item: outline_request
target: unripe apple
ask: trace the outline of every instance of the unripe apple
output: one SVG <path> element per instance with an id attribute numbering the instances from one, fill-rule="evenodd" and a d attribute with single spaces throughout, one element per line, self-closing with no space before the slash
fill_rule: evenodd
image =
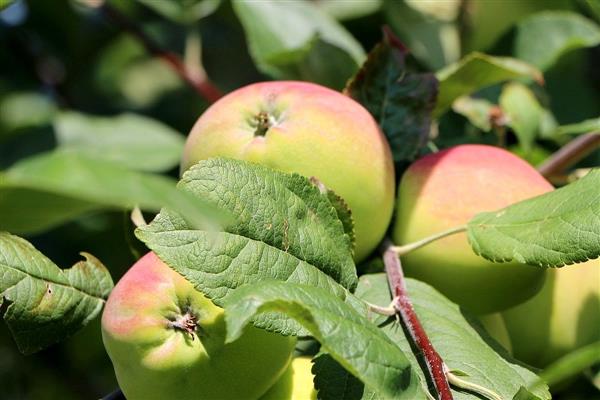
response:
<path id="1" fill-rule="evenodd" d="M 311 371 L 312 367 L 311 359 L 307 357 L 298 357 L 293 360 L 279 380 L 276 382 L 260 400 L 316 400 L 317 396 L 317 392 L 313 384 L 314 376 Z"/>
<path id="2" fill-rule="evenodd" d="M 411 165 L 403 176 L 399 188 L 396 219 L 393 234 L 396 244 L 410 243 L 465 224 L 477 213 L 497 210 L 516 202 L 551 191 L 553 187 L 530 165 L 516 156 L 500 148 L 483 145 L 460 145 L 422 158 Z M 505 263 L 492 263 L 474 254 L 469 244 L 465 232 L 445 237 L 405 255 L 402 259 L 406 274 L 429 283 L 455 302 L 478 314 L 484 314 L 502 310 L 520 303 L 531 297 L 541 288 L 545 275 L 545 269 L 513 262 Z"/>
<path id="3" fill-rule="evenodd" d="M 388 142 L 367 110 L 347 96 L 327 88 L 307 82 L 280 81 L 253 84 L 232 92 L 215 103 L 200 117 L 191 131 L 186 143 L 181 167 L 182 172 L 198 161 L 212 157 L 226 157 L 258 163 L 288 173 L 295 172 L 308 177 L 315 177 L 343 198 L 350 207 L 355 224 L 356 244 L 354 257 L 357 262 L 365 258 L 380 242 L 390 222 L 394 200 L 394 167 Z"/>
<path id="4" fill-rule="evenodd" d="M 512 355 L 512 346 L 509 334 L 501 314 L 499 313 L 488 314 L 479 316 L 478 319 L 487 333 L 510 354 Z"/>
<path id="5" fill-rule="evenodd" d="M 559 358 L 576 349 L 600 340 L 600 258 L 582 263 L 549 270 L 547 279 L 540 292 L 528 301 L 502 313 L 513 347 L 513 353 L 516 358 L 533 366 L 542 368 Z"/>
<path id="6" fill-rule="evenodd" d="M 257 399 L 273 385 L 285 370 L 290 360 L 295 343 L 294 339 L 251 327 L 235 342 L 225 344 L 226 328 L 222 309 L 215 305 L 180 275 L 166 265 L 153 253 L 149 253 L 142 258 L 120 279 L 107 300 L 102 318 L 102 331 L 104 344 L 113 364 L 119 385 L 128 400 L 177 399 Z"/>

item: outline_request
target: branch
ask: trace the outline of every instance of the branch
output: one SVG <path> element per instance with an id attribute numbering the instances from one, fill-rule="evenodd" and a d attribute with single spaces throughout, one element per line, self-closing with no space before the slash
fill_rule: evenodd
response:
<path id="1" fill-rule="evenodd" d="M 222 92 L 204 75 L 192 74 L 186 67 L 184 63 L 179 56 L 162 48 L 137 25 L 114 7 L 105 2 L 99 9 L 104 16 L 120 28 L 130 34 L 142 44 L 148 53 L 163 60 L 186 82 L 199 94 L 209 102 L 213 103 L 223 96 Z"/>
<path id="2" fill-rule="evenodd" d="M 428 371 L 432 379 L 440 400 L 452 400 L 453 398 L 446 375 L 447 369 L 442 359 L 436 351 L 433 346 L 419 320 L 415 312 L 407 292 L 401 263 L 392 243 L 387 240 L 384 246 L 384 252 L 383 257 L 388 281 L 392 294 L 393 300 L 392 304 L 403 323 L 407 329 L 414 343 L 423 354 Z"/>
<path id="3" fill-rule="evenodd" d="M 118 389 L 113 392 L 107 395 L 100 400 L 126 400 L 121 390 L 119 389 Z"/>
<path id="4" fill-rule="evenodd" d="M 548 178 L 561 173 L 585 157 L 596 149 L 600 147 L 600 132 L 593 132 L 579 136 L 572 140 L 552 155 L 538 167 L 538 171 L 545 177 Z"/>

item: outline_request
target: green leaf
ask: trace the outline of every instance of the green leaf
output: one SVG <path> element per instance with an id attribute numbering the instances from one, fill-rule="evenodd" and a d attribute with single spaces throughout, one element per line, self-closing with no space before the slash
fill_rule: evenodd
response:
<path id="1" fill-rule="evenodd" d="M 486 132 L 491 130 L 492 126 L 491 118 L 495 105 L 487 100 L 466 96 L 462 96 L 454 101 L 452 105 L 452 110 L 457 113 L 467 118 L 472 125 Z"/>
<path id="2" fill-rule="evenodd" d="M 266 281 L 251 285 L 245 286 L 235 291 L 225 303 L 225 317 L 227 325 L 227 341 L 231 342 L 241 335 L 245 326 L 249 324 L 254 316 L 263 312 L 275 311 L 281 312 L 297 321 L 316 339 L 321 343 L 321 350 L 327 353 L 346 369 L 381 396 L 388 399 L 426 399 L 425 395 L 409 362 L 396 345 L 375 325 L 342 300 L 323 289 L 307 285 L 270 281 Z"/>
<path id="3" fill-rule="evenodd" d="M 313 373 L 315 376 L 314 381 L 315 387 L 318 391 L 319 399 L 324 400 L 355 400 L 366 399 L 375 400 L 379 397 L 371 389 L 367 387 L 357 378 L 346 370 L 328 354 L 322 353 L 313 359 Z"/>
<path id="4" fill-rule="evenodd" d="M 311 81 L 338 89 L 343 87 L 346 81 L 358 68 L 364 59 L 364 51 L 358 42 L 341 25 L 310 2 L 296 1 L 290 2 L 268 1 L 251 1 L 235 0 L 232 5 L 244 28 L 250 52 L 258 68 L 263 72 L 277 79 L 295 79 Z"/>
<path id="5" fill-rule="evenodd" d="M 382 7 L 383 0 L 362 0 L 358 2 L 350 2 L 335 0 L 321 0 L 316 3 L 319 8 L 337 20 L 341 20 L 354 19 L 370 15 L 378 11 Z"/>
<path id="6" fill-rule="evenodd" d="M 547 267 L 558 267 L 597 258 L 600 254 L 600 169 L 590 171 L 585 177 L 554 191 L 515 204 L 497 211 L 478 214 L 468 222 L 468 237 L 474 252 L 492 261 L 503 262 L 514 260 L 518 262 Z"/>
<path id="7" fill-rule="evenodd" d="M 98 260 L 89 254 L 81 253 L 85 260 L 79 262 L 67 270 L 62 270 L 25 240 L 5 232 L 0 232 L 0 296 L 0 306 L 3 301 L 7 302 L 4 318 L 20 351 L 25 354 L 31 354 L 65 338 L 84 326 L 99 313 L 113 285 L 109 272 Z"/>
<path id="8" fill-rule="evenodd" d="M 304 278 L 322 281 L 327 288 L 332 286 L 317 272 L 322 271 L 351 290 L 356 286 L 357 278 L 351 250 L 351 240 L 338 216 L 338 211 L 331 202 L 328 195 L 308 179 L 297 174 L 286 174 L 258 165 L 236 160 L 222 159 L 209 159 L 198 163 L 185 172 L 180 183 L 180 187 L 205 201 L 231 213 L 237 220 L 223 228 L 228 233 L 208 233 L 201 231 L 194 231 L 175 213 L 161 212 L 150 225 L 138 229 L 137 235 L 169 265 L 188 278 L 217 303 L 232 289 L 241 284 L 266 278 L 287 279 L 298 273 L 307 274 Z M 221 272 L 217 277 L 213 275 L 215 268 Z"/>
<path id="9" fill-rule="evenodd" d="M 3 97 L 0 103 L 0 125 L 7 131 L 49 124 L 56 110 L 56 105 L 47 97 L 35 92 L 16 92 Z M 6 133 L 0 133 L 0 137 Z"/>
<path id="10" fill-rule="evenodd" d="M 174 209 L 183 214 L 192 225 L 214 230 L 218 224 L 227 220 L 227 216 L 222 212 L 189 194 L 176 189 L 175 181 L 163 176 L 133 171 L 105 161 L 88 158 L 79 154 L 68 152 L 52 152 L 23 160 L 0 175 L 0 214 L 4 216 L 0 220 L 0 229 L 16 232 L 31 233 L 45 230 L 87 211 L 101 209 L 130 209 L 137 205 L 148 211 L 158 211 L 164 206 Z"/>
<path id="11" fill-rule="evenodd" d="M 345 92 L 364 106 L 373 116 L 380 126 L 387 138 L 391 146 L 395 161 L 411 160 L 426 142 L 431 127 L 431 113 L 435 104 L 435 100 L 437 93 L 437 82 L 433 74 L 425 73 L 414 73 L 409 71 L 406 66 L 407 50 L 390 31 L 386 30 L 384 34 L 384 39 L 370 52 L 367 60 L 357 74 L 348 83 Z"/>
<path id="12" fill-rule="evenodd" d="M 136 0 L 139 2 L 152 9 L 163 16 L 174 21 L 175 22 L 187 25 L 191 24 L 215 12 L 221 3 L 221 0 L 171 0 L 167 1 L 147 0 Z"/>
<path id="13" fill-rule="evenodd" d="M 562 11 L 546 11 L 535 14 L 519 23 L 515 44 L 515 53 L 516 57 L 536 66 L 542 70 L 547 70 L 559 59 L 562 54 L 575 49 L 595 46 L 600 44 L 600 27 L 593 22 L 574 12 Z"/>
<path id="14" fill-rule="evenodd" d="M 440 83 L 438 101 L 433 115 L 439 116 L 449 108 L 455 99 L 501 82 L 523 77 L 533 79 L 539 82 L 544 81 L 541 72 L 534 67 L 517 59 L 505 57 L 495 57 L 476 52 L 468 55 L 460 61 L 445 68 L 436 74 Z"/>
<path id="15" fill-rule="evenodd" d="M 165 171 L 178 165 L 183 150 L 184 140 L 183 136 L 169 127 L 155 120 L 139 115 L 128 113 L 113 117 L 101 117 L 91 116 L 75 112 L 63 112 L 58 115 L 54 122 L 54 126 L 58 143 L 61 149 L 76 152 L 87 156 L 101 159 L 133 169 L 144 171 Z"/>
<path id="16" fill-rule="evenodd" d="M 412 279 L 406 279 L 408 293 L 418 316 L 434 347 L 450 370 L 463 379 L 494 391 L 504 399 L 511 399 L 523 388 L 528 388 L 539 379 L 536 375 L 496 353 L 470 324 L 458 306 L 452 303 L 429 285 Z M 390 303 L 391 299 L 385 274 L 361 275 L 355 296 L 374 304 L 385 305 Z M 419 368 L 419 362 L 411 350 L 411 346 L 401 326 L 385 317 L 377 315 L 374 321 L 402 350 L 419 374 L 422 382 L 426 382 L 423 373 Z M 545 385 L 532 390 L 525 399 L 551 399 Z M 477 400 L 481 398 L 467 391 L 459 390 L 452 387 L 454 400 Z"/>
<path id="17" fill-rule="evenodd" d="M 437 70 L 457 61 L 461 54 L 461 46 L 459 29 L 455 21 L 460 7 L 460 2 L 451 0 L 436 2 L 418 1 L 386 1 L 383 6 L 386 19 L 394 30 L 407 45 L 416 58 L 431 70 Z"/>
<path id="18" fill-rule="evenodd" d="M 508 120 L 507 122 L 514 132 L 518 139 L 520 144 L 527 153 L 531 150 L 536 137 L 539 131 L 541 119 L 544 111 L 532 92 L 523 84 L 513 82 L 506 85 L 503 89 L 499 99 L 500 106 Z"/>
<path id="19" fill-rule="evenodd" d="M 566 355 L 553 363 L 542 371 L 540 376 L 544 382 L 551 386 L 561 383 L 572 377 L 573 377 L 596 364 L 600 363 L 600 341 L 599 341 L 578 349 Z"/>
<path id="20" fill-rule="evenodd" d="M 573 124 L 563 125 L 559 126 L 556 130 L 556 135 L 580 134 L 594 132 L 600 132 L 600 117 L 597 118 L 589 119 Z"/>

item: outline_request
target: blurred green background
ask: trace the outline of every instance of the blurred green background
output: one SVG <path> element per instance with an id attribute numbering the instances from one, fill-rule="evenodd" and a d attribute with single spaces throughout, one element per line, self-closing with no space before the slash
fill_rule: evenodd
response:
<path id="1" fill-rule="evenodd" d="M 106 6 L 151 38 L 158 46 L 178 55 L 192 74 L 208 77 L 224 94 L 252 82 L 271 79 L 308 79 L 340 90 L 360 65 L 368 51 L 381 39 L 381 27 L 387 23 L 411 50 L 413 68 L 425 71 L 437 71 L 475 50 L 498 56 L 524 57 L 544 71 L 545 85 L 527 84 L 550 127 L 535 121 L 535 141 L 529 148 L 514 147 L 535 164 L 567 140 L 553 135 L 557 127 L 586 121 L 592 129 L 600 129 L 600 41 L 586 24 L 596 27 L 600 16 L 599 0 L 447 0 L 443 1 L 391 0 L 328 0 L 242 3 L 216 0 L 79 0 L 0 0 L 0 170 L 10 168 L 16 161 L 54 149 L 72 146 L 75 150 L 112 157 L 130 168 L 178 176 L 177 156 L 184 136 L 209 103 L 181 79 L 166 62 L 148 53 L 140 41 L 106 13 Z M 118 387 L 102 345 L 98 319 L 67 340 L 29 357 L 19 354 L 5 325 L 0 323 L 0 399 L 97 399 Z M 90 252 L 104 262 L 116 282 L 139 253 L 127 212 L 103 207 L 90 207 L 87 211 L 37 225 L 37 217 L 17 231 L 61 267 L 69 267 L 79 259 L 79 251 Z M 573 39 L 552 59 L 530 56 L 540 37 L 523 30 L 523 21 L 547 10 L 562 10 L 568 17 L 585 18 L 586 23 L 555 27 L 569 32 Z M 436 145 L 441 147 L 460 142 L 498 142 L 498 132 L 477 123 L 477 118 L 456 108 L 440 117 Z M 87 130 L 101 132 L 123 129 L 131 132 L 132 143 L 87 143 L 77 146 L 77 138 Z M 139 165 L 157 149 L 140 150 L 129 158 L 127 147 L 143 142 L 151 134 L 170 146 L 162 161 L 146 166 Z M 590 379 L 582 378 L 556 398 L 576 400 L 600 398 Z M 496 105 L 504 87 L 498 84 L 478 92 L 478 97 Z M 9 218 L 0 189 L 0 230 Z M 594 153 L 579 166 L 600 165 L 600 156 Z M 510 147 L 519 143 L 511 130 L 503 140 Z M 126 112 L 148 117 L 144 120 L 130 115 L 120 122 L 116 116 Z M 42 214 L 49 205 L 42 201 L 34 205 Z"/>

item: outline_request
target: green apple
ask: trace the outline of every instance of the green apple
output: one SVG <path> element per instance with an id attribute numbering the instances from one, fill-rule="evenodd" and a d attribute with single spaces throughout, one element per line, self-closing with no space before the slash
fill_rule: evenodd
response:
<path id="1" fill-rule="evenodd" d="M 153 253 L 149 253 L 142 258 L 122 277 L 109 296 L 102 317 L 102 331 L 104 344 L 113 364 L 119 385 L 128 400 L 177 399 L 257 399 L 267 391 L 284 372 L 290 360 L 296 339 L 250 327 L 237 341 L 225 345 L 226 328 L 223 309 L 216 306 L 185 279 L 166 265 Z"/>
<path id="2" fill-rule="evenodd" d="M 503 312 L 502 314 L 512 342 L 514 357 L 531 365 L 542 368 L 568 353 L 586 345 L 600 340 L 600 258 L 582 263 L 551 269 L 541 291 L 531 299 L 524 303 Z"/>
<path id="3" fill-rule="evenodd" d="M 312 363 L 310 358 L 306 357 L 298 357 L 293 360 L 279 380 L 270 388 L 266 394 L 262 396 L 260 400 L 316 400 L 317 396 L 317 392 L 313 384 L 314 376 L 312 373 Z"/>
<path id="4" fill-rule="evenodd" d="M 397 245 L 410 243 L 465 224 L 477 213 L 497 210 L 513 203 L 551 191 L 553 187 L 530 165 L 516 156 L 500 148 L 483 145 L 461 145 L 426 156 L 412 164 L 403 175 L 398 191 L 397 214 L 392 236 Z M 402 259 L 406 274 L 429 283 L 455 302 L 477 314 L 484 314 L 503 310 L 520 303 L 531 297 L 541 288 L 545 275 L 543 268 L 515 263 L 492 263 L 474 254 L 469 244 L 465 233 L 458 233 L 441 239 L 405 255 Z"/>
<path id="5" fill-rule="evenodd" d="M 356 244 L 354 257 L 357 262 L 363 260 L 378 244 L 387 230 L 392 215 L 394 199 L 394 167 L 388 142 L 367 110 L 349 97 L 325 87 L 305 82 L 280 81 L 253 84 L 232 92 L 215 103 L 200 117 L 191 131 L 186 143 L 181 167 L 182 172 L 200 160 L 218 156 L 244 160 L 261 164 L 288 173 L 295 172 L 308 177 L 315 177 L 342 197 L 350 207 L 355 224 Z"/>
<path id="6" fill-rule="evenodd" d="M 479 316 L 478 319 L 487 333 L 497 342 L 510 354 L 512 355 L 512 344 L 510 340 L 510 336 L 506 327 L 503 319 L 501 313 L 493 313 Z"/>

